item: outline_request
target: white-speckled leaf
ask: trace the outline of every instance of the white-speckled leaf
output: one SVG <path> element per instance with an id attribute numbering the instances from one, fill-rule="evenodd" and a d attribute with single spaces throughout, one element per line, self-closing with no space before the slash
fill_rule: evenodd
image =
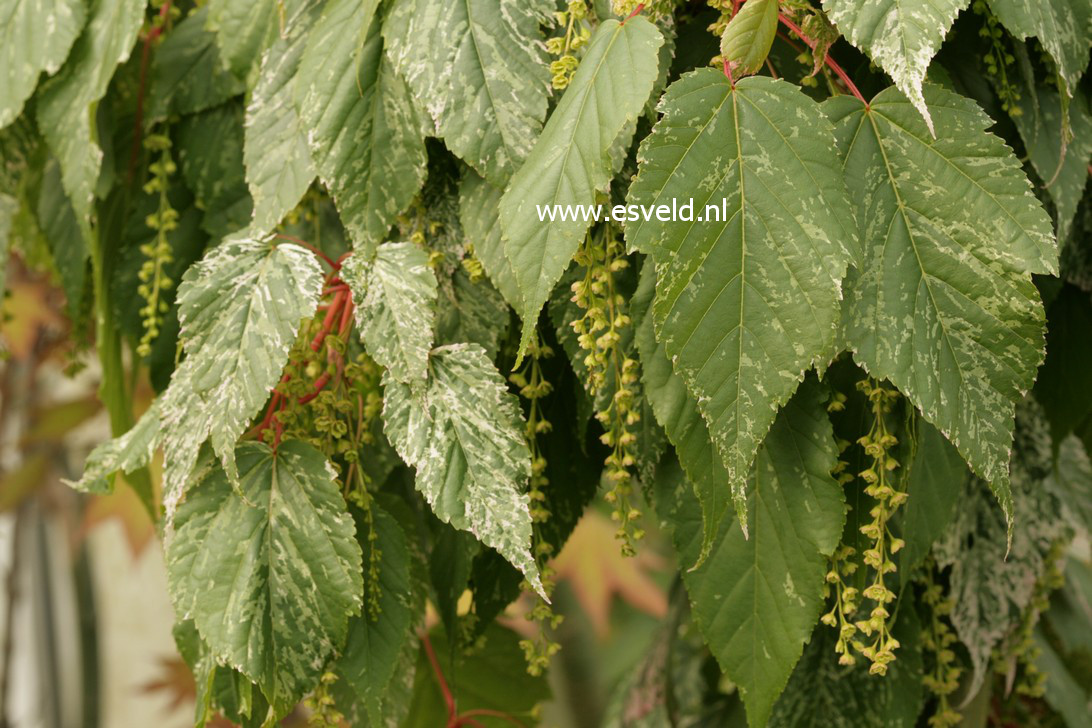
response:
<path id="1" fill-rule="evenodd" d="M 144 17 L 145 0 L 96 0 L 91 6 L 86 27 L 73 46 L 68 58 L 58 73 L 42 84 L 37 97 L 37 116 L 39 127 L 61 165 L 63 186 L 69 197 L 78 220 L 84 226 L 89 219 L 103 154 L 98 144 L 93 126 L 95 105 L 105 94 L 116 67 L 128 59 Z"/>
<path id="2" fill-rule="evenodd" d="M 9 0 L 5 8 L 0 9 L 0 128 L 7 126 L 19 116 L 25 102 L 32 94 L 42 72 L 53 74 L 61 67 L 86 20 L 86 10 L 83 0 Z"/>
<path id="3" fill-rule="evenodd" d="M 435 348 L 429 363 L 430 378 L 425 392 L 397 382 L 389 373 L 384 376 L 384 417 L 386 433 L 401 457 L 417 470 L 416 487 L 426 498 L 437 517 L 458 529 L 472 533 L 479 541 L 492 548 L 522 572 L 537 592 L 543 593 L 537 566 L 530 552 L 532 528 L 528 497 L 524 492 L 531 473 L 530 452 L 523 434 L 524 424 L 516 397 L 509 392 L 503 379 L 480 346 L 472 344 L 457 344 Z"/>
<path id="4" fill-rule="evenodd" d="M 639 15 L 624 24 L 609 19 L 599 26 L 569 87 L 549 119 L 528 160 L 513 177 L 500 202 L 500 218 L 506 256 L 513 265 L 523 301 L 521 313 L 523 324 L 520 351 L 526 350 L 542 307 L 579 247 L 591 221 L 577 220 L 546 222 L 539 221 L 537 206 L 562 205 L 593 205 L 598 192 L 606 190 L 613 172 L 611 152 L 623 134 L 632 135 L 634 121 L 643 109 L 658 74 L 657 52 L 664 40 L 655 26 Z"/>
<path id="5" fill-rule="evenodd" d="M 94 493 L 108 493 L 112 491 L 111 475 L 118 471 L 129 474 L 148 465 L 163 436 L 160 420 L 160 402 L 155 402 L 128 432 L 95 447 L 86 460 L 83 473 L 79 481 L 63 481 L 70 486 L 80 491 Z"/>
<path id="6" fill-rule="evenodd" d="M 740 520 L 745 524 L 745 482 L 756 452 L 781 405 L 787 402 L 808 369 L 832 357 L 840 310 L 840 284 L 857 243 L 852 211 L 847 199 L 830 126 L 818 105 L 791 84 L 762 77 L 742 79 L 733 88 L 724 74 L 711 68 L 686 74 L 667 90 L 659 108 L 663 116 L 639 150 L 639 174 L 630 189 L 629 203 L 646 206 L 693 198 L 695 222 L 642 220 L 626 224 L 627 244 L 653 258 L 658 276 L 653 315 L 659 341 L 696 400 L 724 464 Z M 718 207 L 718 215 L 706 214 L 706 204 Z"/>
<path id="7" fill-rule="evenodd" d="M 825 411 L 823 393 L 815 378 L 810 378 L 778 416 L 756 458 L 748 504 L 753 531 L 747 539 L 731 519 L 723 519 L 712 552 L 700 567 L 682 572 L 693 610 L 693 617 L 726 675 L 739 687 L 751 726 L 766 726 L 774 702 L 786 684 L 824 605 L 822 593 L 828 558 L 841 538 L 845 510 L 843 489 L 829 473 L 839 459 L 832 428 Z M 701 531 L 694 506 L 684 503 L 676 518 L 674 538 L 684 565 L 694 564 L 701 550 Z"/>
<path id="8" fill-rule="evenodd" d="M 1086 0 L 988 0 L 991 8 L 1005 28 L 1015 36 L 1022 39 L 1036 36 L 1054 60 L 1063 79 L 1068 92 L 1072 96 L 1089 63 L 1089 51 L 1092 46 L 1092 5 Z"/>
<path id="9" fill-rule="evenodd" d="M 1049 219 L 1034 195 L 1017 159 L 1003 141 L 986 131 L 993 123 L 972 101 L 933 86 L 925 86 L 925 96 L 934 112 L 937 134 L 934 140 L 904 95 L 890 88 L 873 99 L 869 110 L 850 96 L 832 99 L 824 105 L 835 126 L 851 197 L 855 201 L 864 249 L 861 267 L 847 278 L 845 337 L 858 362 L 877 378 L 890 380 L 950 439 L 974 470 L 992 485 L 1006 514 L 1012 517 L 1007 474 L 1015 405 L 1032 384 L 1044 350 L 1044 310 L 1030 274 L 1057 271 L 1057 250 Z"/>
<path id="10" fill-rule="evenodd" d="M 161 398 L 160 411 L 164 457 L 164 502 L 169 519 L 185 491 L 201 445 L 208 439 L 230 477 L 235 478 L 234 452 L 237 440 L 268 399 L 271 390 L 278 381 L 302 319 L 313 315 L 322 286 L 322 272 L 312 253 L 296 245 L 248 239 L 228 239 L 187 270 L 178 289 L 180 336 L 185 355 Z"/>
<path id="11" fill-rule="evenodd" d="M 419 99 L 427 108 L 448 148 L 495 184 L 503 185 L 529 154 L 546 115 L 549 84 L 546 55 L 539 26 L 554 4 L 549 0 L 401 0 L 394 7 L 383 29 L 389 48 L 388 53 Z"/>
<path id="12" fill-rule="evenodd" d="M 294 102 L 296 75 L 305 47 L 308 32 L 318 17 L 318 7 L 312 6 L 298 17 L 264 54 L 257 82 L 250 99 L 246 114 L 244 152 L 247 182 L 254 201 L 251 234 L 262 235 L 274 228 L 305 194 L 316 174 L 308 143 L 308 131 L 302 121 Z"/>
<path id="13" fill-rule="evenodd" d="M 324 456 L 307 443 L 286 440 L 274 452 L 261 442 L 242 442 L 236 453 L 241 473 L 237 491 L 223 470 L 213 467 L 193 487 L 173 520 L 173 529 L 166 538 L 167 579 L 178 618 L 193 620 L 213 654 L 257 683 L 281 716 L 318 682 L 326 661 L 345 644 L 350 616 L 360 612 L 363 592 L 361 548 L 354 537 L 355 527 L 341 495 L 336 475 Z"/>
<path id="14" fill-rule="evenodd" d="M 922 90 L 928 66 L 958 14 L 968 5 L 970 0 L 823 0 L 822 4 L 830 19 L 852 44 L 864 52 L 890 76 L 924 118 L 931 134 L 935 129 Z"/>
<path id="15" fill-rule="evenodd" d="M 425 126 L 405 84 L 384 53 L 376 10 L 378 0 L 337 0 L 329 4 L 310 36 L 299 68 L 296 92 L 301 116 L 319 176 L 330 191 L 341 218 L 359 251 L 374 248 L 387 234 L 396 216 L 408 206 L 426 178 Z"/>
<path id="16" fill-rule="evenodd" d="M 388 243 L 380 246 L 372 259 L 355 252 L 343 264 L 342 277 L 349 284 L 356 302 L 355 317 L 367 352 L 377 363 L 386 368 L 392 377 L 401 383 L 422 382 L 427 376 L 429 355 L 433 342 L 438 286 L 426 252 L 412 243 Z"/>

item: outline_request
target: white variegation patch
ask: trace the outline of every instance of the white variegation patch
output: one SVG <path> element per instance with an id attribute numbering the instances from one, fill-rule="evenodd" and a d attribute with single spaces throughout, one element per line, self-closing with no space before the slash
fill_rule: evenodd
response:
<path id="1" fill-rule="evenodd" d="M 823 0 L 823 6 L 832 21 L 852 44 L 863 51 L 893 79 L 896 85 L 911 101 L 926 121 L 930 134 L 934 133 L 933 123 L 922 92 L 927 69 L 959 12 L 968 6 L 970 0 Z"/>
<path id="2" fill-rule="evenodd" d="M 531 586 L 545 597 L 536 564 L 530 552 L 532 528 L 528 497 L 524 492 L 531 473 L 530 451 L 523 433 L 524 423 L 516 397 L 508 392 L 504 381 L 480 345 L 458 344 L 435 348 L 430 359 L 430 376 L 426 392 L 399 383 L 389 372 L 384 377 L 384 417 L 386 433 L 400 456 L 417 470 L 416 487 L 424 495 L 437 517 L 458 529 L 471 532 L 482 543 L 494 549 L 524 574 Z"/>
<path id="3" fill-rule="evenodd" d="M 668 89 L 660 103 L 661 119 L 638 151 L 639 173 L 630 190 L 629 203 L 648 206 L 693 198 L 695 215 L 705 218 L 707 204 L 718 210 L 717 219 L 633 222 L 625 229 L 630 247 L 650 255 L 657 268 L 657 292 L 652 310 L 657 337 L 704 418 L 723 464 L 741 523 L 746 524 L 746 480 L 758 448 L 781 405 L 787 402 L 808 369 L 832 357 L 840 311 L 841 281 L 859 246 L 830 126 L 819 106 L 790 84 L 757 76 L 733 84 L 717 70 L 704 69 L 685 75 Z"/>
<path id="4" fill-rule="evenodd" d="M 845 337 L 857 360 L 873 376 L 890 380 L 948 437 L 976 472 L 991 483 L 1007 517 L 1012 517 L 1008 467 L 1015 406 L 1031 386 L 1044 355 L 1045 313 L 1031 274 L 1057 272 L 1057 248 L 1049 218 L 1034 195 L 1017 158 L 1002 140 L 986 131 L 993 123 L 973 101 L 934 86 L 925 86 L 925 97 L 933 108 L 938 136 L 934 139 L 907 98 L 894 88 L 880 93 L 866 109 L 859 101 L 845 96 L 831 99 L 823 106 L 833 120 L 851 196 L 856 203 L 864 254 L 861 266 L 848 278 Z"/>
<path id="5" fill-rule="evenodd" d="M 343 264 L 342 277 L 349 284 L 356 302 L 355 316 L 366 351 L 377 363 L 386 368 L 392 377 L 402 383 L 421 383 L 426 379 L 429 356 L 433 341 L 438 285 L 426 252 L 412 243 L 388 243 L 380 246 L 371 260 L 355 252 Z"/>

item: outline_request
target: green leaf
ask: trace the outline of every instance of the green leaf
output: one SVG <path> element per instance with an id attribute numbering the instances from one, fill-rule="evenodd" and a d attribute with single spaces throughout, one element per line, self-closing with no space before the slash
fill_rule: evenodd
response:
<path id="1" fill-rule="evenodd" d="M 383 725 L 382 717 L 387 688 L 396 678 L 395 671 L 407 646 L 414 643 L 413 628 L 417 620 L 420 605 L 415 604 L 410 571 L 411 563 L 405 533 L 395 519 L 373 502 L 370 508 L 371 522 L 362 515 L 357 518 L 357 535 L 363 550 L 363 564 L 369 564 L 377 557 L 378 581 L 369 581 L 365 586 L 367 599 L 377 598 L 378 612 L 373 615 L 368 604 L 364 606 L 363 613 L 350 619 L 345 649 L 333 669 L 349 689 L 371 725 Z"/>
<path id="2" fill-rule="evenodd" d="M 192 619 L 215 656 L 259 684 L 278 714 L 283 714 L 317 683 L 326 660 L 346 642 L 349 616 L 360 612 L 363 590 L 361 551 L 334 472 L 322 454 L 304 442 L 282 442 L 275 453 L 261 442 L 242 442 L 236 452 L 240 473 L 237 491 L 222 468 L 212 468 L 198 480 L 177 512 L 165 547 L 169 584 L 176 610 L 182 619 Z"/>
<path id="3" fill-rule="evenodd" d="M 658 74 L 656 52 L 663 41 L 658 29 L 640 15 L 623 24 L 611 19 L 600 24 L 573 79 L 523 166 L 513 177 L 499 204 L 505 254 L 513 266 L 523 302 L 520 312 L 524 325 L 519 351 L 524 351 L 536 326 L 540 311 L 577 250 L 590 223 L 582 219 L 550 222 L 540 222 L 537 210 L 550 205 L 594 205 L 598 193 L 606 190 L 613 172 L 611 151 L 624 134 L 631 135 L 634 122 L 642 110 Z"/>
<path id="4" fill-rule="evenodd" d="M 778 416 L 756 458 L 748 507 L 752 526 L 748 539 L 730 518 L 721 520 L 717 543 L 703 565 L 683 572 L 695 620 L 726 675 L 739 687 L 751 726 L 765 726 L 773 705 L 785 685 L 822 610 L 827 558 L 839 543 L 845 514 L 842 489 L 829 473 L 839 459 L 832 428 L 826 416 L 823 391 L 815 379 L 808 379 Z M 683 564 L 694 564 L 701 552 L 699 514 L 691 501 L 684 499 L 675 518 L 674 538 Z"/>
<path id="5" fill-rule="evenodd" d="M 897 556 L 899 581 L 904 589 L 914 576 L 913 572 L 929 553 L 933 544 L 949 527 L 955 515 L 955 508 L 968 475 L 967 467 L 955 449 L 935 428 L 924 421 L 919 420 L 913 459 L 905 466 L 906 492 L 910 495 L 902 512 L 899 533 L 906 543 Z"/>
<path id="6" fill-rule="evenodd" d="M 1068 237 L 1089 176 L 1088 167 L 1092 151 L 1092 114 L 1090 114 L 1088 97 L 1078 89 L 1068 109 L 1068 129 L 1072 134 L 1072 140 L 1065 142 L 1065 113 L 1060 95 L 1053 87 L 1038 87 L 1031 91 L 1033 108 L 1012 117 L 1027 150 L 1029 159 L 1056 208 L 1056 226 L 1058 240 L 1064 242 Z"/>
<path id="7" fill-rule="evenodd" d="M 88 272 L 90 255 L 81 227 L 68 197 L 64 191 L 60 168 L 56 160 L 51 159 L 46 163 L 39 188 L 36 206 L 37 219 L 65 293 L 68 314 L 77 322 L 82 317 L 89 280 Z"/>
<path id="8" fill-rule="evenodd" d="M 833 98 L 824 105 L 833 120 L 865 251 L 860 269 L 847 278 L 845 335 L 857 361 L 875 378 L 891 380 L 955 446 L 976 472 L 991 483 L 1006 514 L 1011 515 L 1008 478 L 1008 461 L 1014 406 L 1030 388 L 1043 355 L 1043 308 L 1030 274 L 1057 271 L 1057 250 L 1049 221 L 1011 150 L 985 130 L 994 123 L 970 100 L 930 85 L 925 94 L 933 110 L 938 136 L 934 140 L 906 98 L 893 88 L 880 93 L 867 108 L 852 97 Z"/>
<path id="9" fill-rule="evenodd" d="M 1084 0 L 1037 0 L 1030 2 L 1023 0 L 989 0 L 990 7 L 1005 28 L 1020 40 L 1035 36 L 1055 61 L 1067 91 L 1071 97 L 1075 94 L 1078 82 L 1084 74 L 1089 62 L 1089 50 L 1092 45 L 1092 7 Z"/>
<path id="10" fill-rule="evenodd" d="M 476 174 L 468 172 L 460 183 L 459 212 L 467 243 L 473 246 L 474 255 L 482 264 L 485 273 L 510 306 L 518 311 L 523 311 L 522 298 L 514 269 L 511 262 L 505 254 L 500 221 L 499 204 L 504 191 Z"/>
<path id="11" fill-rule="evenodd" d="M 862 50 L 889 75 L 923 117 L 930 135 L 935 136 L 934 124 L 922 89 L 929 64 L 958 14 L 969 4 L 969 0 L 823 0 L 822 4 L 830 19 L 853 45 Z"/>
<path id="12" fill-rule="evenodd" d="M 510 322 L 510 311 L 503 297 L 488 280 L 472 281 L 468 273 L 460 266 L 450 279 L 450 285 L 441 286 L 441 296 L 440 315 L 437 327 L 437 344 L 460 343 L 474 343 L 480 345 L 491 359 L 495 359 L 508 330 Z"/>
<path id="13" fill-rule="evenodd" d="M 24 103 L 32 94 L 42 72 L 52 75 L 61 67 L 86 20 L 87 11 L 82 0 L 11 0 L 4 9 L 0 22 L 0 118 L 0 129 L 11 123 L 21 114 Z"/>
<path id="14" fill-rule="evenodd" d="M 245 227 L 251 219 L 253 204 L 246 182 L 243 155 L 244 132 L 243 125 L 244 112 L 240 103 L 232 102 L 198 114 L 184 117 L 178 124 L 176 135 L 179 165 L 186 184 L 193 192 L 197 204 L 204 212 L 202 228 L 217 240 Z"/>
<path id="15" fill-rule="evenodd" d="M 164 36 L 162 43 L 155 47 L 151 68 L 147 120 L 152 121 L 163 119 L 172 114 L 184 115 L 200 112 L 218 105 L 245 90 L 245 84 L 225 69 L 221 62 L 214 34 L 205 30 L 208 8 L 203 6 L 185 19 Z"/>
<path id="16" fill-rule="evenodd" d="M 374 247 L 387 235 L 396 215 L 407 207 L 425 179 L 427 158 L 424 142 L 425 131 L 408 89 L 383 52 L 383 43 L 375 17 L 378 0 L 337 0 L 329 4 L 309 37 L 299 68 L 296 95 L 304 128 L 320 178 L 331 192 L 342 220 L 359 250 Z"/>
<path id="17" fill-rule="evenodd" d="M 427 391 L 417 392 L 393 378 L 389 372 L 384 377 L 384 419 L 387 434 L 401 458 L 417 470 L 416 487 L 426 498 L 438 518 L 460 530 L 469 531 L 484 544 L 496 550 L 521 572 L 538 592 L 542 591 L 537 566 L 530 552 L 532 528 L 527 496 L 523 493 L 531 473 L 530 452 L 523 433 L 524 423 L 516 397 L 508 392 L 505 382 L 479 345 L 459 344 L 435 348 L 429 362 L 430 374 Z"/>
<path id="18" fill-rule="evenodd" d="M 636 343 L 639 350 L 644 391 L 658 422 L 662 425 L 701 506 L 702 524 L 701 546 L 693 565 L 701 565 L 709 555 L 720 531 L 720 525 L 731 501 L 728 477 L 722 461 L 713 446 L 708 427 L 684 382 L 672 369 L 671 361 L 662 344 L 656 340 L 652 317 L 648 313 L 655 287 L 655 271 L 647 261 L 641 273 L 641 283 L 632 303 Z"/>
<path id="19" fill-rule="evenodd" d="M 505 713 L 519 723 L 478 715 L 490 728 L 508 725 L 531 725 L 535 723 L 534 707 L 550 697 L 550 689 L 545 677 L 533 677 L 527 673 L 525 659 L 518 643 L 521 636 L 506 628 L 493 623 L 486 631 L 483 646 L 465 654 L 456 653 L 441 628 L 433 630 L 429 636 L 441 670 L 454 694 L 460 712 L 480 710 Z M 424 648 L 419 653 L 410 713 L 401 728 L 435 728 L 448 722 L 448 712 L 433 669 Z"/>
<path id="20" fill-rule="evenodd" d="M 285 34 L 277 39 L 263 57 L 259 75 L 247 108 L 244 153 L 247 181 L 255 205 L 250 229 L 254 235 L 261 235 L 273 229 L 305 194 L 316 174 L 308 143 L 308 132 L 294 102 L 296 76 L 305 48 L 309 30 L 318 18 L 319 6 L 311 4 L 287 28 Z"/>
<path id="21" fill-rule="evenodd" d="M 720 52 L 729 63 L 732 74 L 736 77 L 753 74 L 761 68 L 771 49 L 778 25 L 779 4 L 777 0 L 751 0 L 744 4 L 728 24 L 720 42 Z"/>
<path id="22" fill-rule="evenodd" d="M 387 368 L 390 376 L 404 384 L 423 381 L 426 377 L 430 350 L 432 346 L 438 286 L 426 252 L 411 243 L 387 243 L 379 247 L 373 259 L 369 260 L 356 252 L 343 263 L 342 275 L 353 291 L 353 298 L 360 303 L 355 308 L 356 319 L 366 350 L 376 362 Z"/>
<path id="23" fill-rule="evenodd" d="M 280 0 L 209 0 L 209 13 L 207 25 L 215 33 L 224 66 L 240 78 L 246 78 L 251 70 L 258 65 L 262 52 L 278 30 L 278 19 L 283 21 L 278 10 L 284 6 Z"/>
<path id="24" fill-rule="evenodd" d="M 775 707 L 767 728 L 914 728 L 922 708 L 922 656 L 919 620 L 913 607 L 898 610 L 893 634 L 901 645 L 885 676 L 871 675 L 863 660 L 849 667 L 839 665 L 834 650 L 838 631 L 822 624 L 817 627 L 783 694 Z"/>
<path id="25" fill-rule="evenodd" d="M 80 224 L 85 226 L 89 220 L 103 154 L 97 142 L 97 131 L 94 126 L 95 109 L 105 94 L 116 67 L 128 59 L 144 17 L 145 0 L 95 0 L 91 5 L 87 24 L 60 71 L 42 85 L 38 93 L 37 116 L 39 127 L 61 165 L 63 183 Z"/>
<path id="26" fill-rule="evenodd" d="M 740 521 L 745 524 L 745 482 L 754 456 L 780 405 L 789 399 L 807 369 L 832 357 L 840 306 L 840 286 L 856 237 L 830 129 L 819 107 L 791 84 L 756 76 L 731 84 L 721 71 L 705 69 L 687 74 L 669 88 L 660 104 L 662 117 L 639 151 L 640 171 L 630 190 L 629 203 L 647 210 L 692 200 L 694 221 L 642 219 L 626 224 L 628 245 L 652 256 L 658 276 L 653 313 L 657 337 L 699 406 L 723 462 Z"/>
<path id="27" fill-rule="evenodd" d="M 451 150 L 494 184 L 503 185 L 526 158 L 540 132 L 547 108 L 549 77 L 539 24 L 544 21 L 554 4 L 548 0 L 402 0 L 395 5 L 383 29 L 392 60 L 435 121 L 437 131 Z"/>
<path id="28" fill-rule="evenodd" d="M 1092 532 L 1092 463 L 1084 445 L 1076 435 L 1069 435 L 1058 444 L 1055 471 L 1046 482 L 1047 488 L 1053 492 L 1061 504 L 1063 515 L 1076 532 Z"/>

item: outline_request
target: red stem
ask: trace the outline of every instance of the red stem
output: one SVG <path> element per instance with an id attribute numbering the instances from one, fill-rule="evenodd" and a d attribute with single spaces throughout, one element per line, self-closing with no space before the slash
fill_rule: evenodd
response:
<path id="1" fill-rule="evenodd" d="M 449 725 L 456 720 L 456 710 L 455 699 L 449 688 L 439 664 L 433 647 L 427 634 L 422 634 L 421 638 L 428 658 L 435 675 L 445 702 L 449 717 Z"/>
<path id="2" fill-rule="evenodd" d="M 645 3 L 639 3 L 634 9 L 621 23 L 623 25 L 629 20 L 634 17 L 642 11 L 645 7 Z"/>
<path id="3" fill-rule="evenodd" d="M 344 337 L 352 323 L 353 305 L 350 295 L 343 306 L 343 310 L 342 317 L 338 332 L 338 336 L 342 338 Z"/>
<path id="4" fill-rule="evenodd" d="M 825 63 L 841 80 L 850 92 L 867 107 L 868 103 L 846 72 L 832 59 L 828 52 L 823 59 Z M 779 14 L 779 18 L 780 22 L 792 31 L 810 48 L 814 51 L 818 43 L 806 35 L 801 28 L 783 14 Z"/>
<path id="5" fill-rule="evenodd" d="M 328 372 L 324 372 L 315 382 L 313 391 L 299 398 L 298 403 L 302 405 L 311 401 L 317 397 L 325 386 L 329 383 L 332 375 Z"/>
<path id="6" fill-rule="evenodd" d="M 339 290 L 336 294 L 324 318 L 322 328 L 315 336 L 310 345 L 311 349 L 315 352 L 319 351 L 325 338 L 330 332 L 344 302 L 347 298 L 347 290 Z"/>
<path id="7" fill-rule="evenodd" d="M 305 247 L 321 258 L 334 270 L 340 270 L 340 262 L 336 262 L 330 258 L 318 248 L 312 244 L 293 236 L 278 233 L 275 237 L 285 239 L 302 246 Z"/>

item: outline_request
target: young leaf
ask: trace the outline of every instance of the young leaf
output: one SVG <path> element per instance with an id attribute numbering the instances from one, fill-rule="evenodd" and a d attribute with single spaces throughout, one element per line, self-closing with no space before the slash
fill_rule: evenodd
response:
<path id="1" fill-rule="evenodd" d="M 924 92 L 933 109 L 938 137 L 933 139 L 907 99 L 894 88 L 880 93 L 868 107 L 845 95 L 824 104 L 834 122 L 846 178 L 856 206 L 865 251 L 860 270 L 847 278 L 845 336 L 858 361 L 874 377 L 890 380 L 949 438 L 976 472 L 991 483 L 1006 514 L 1011 517 L 1008 466 L 1015 404 L 1030 387 L 1043 357 L 1043 308 L 1030 274 L 1056 272 L 1057 252 L 1048 217 L 1030 191 L 1030 185 L 1010 149 L 986 130 L 993 123 L 971 100 L 929 85 Z"/>
<path id="2" fill-rule="evenodd" d="M 536 326 L 541 309 L 570 262 L 591 222 L 578 217 L 566 221 L 540 222 L 538 210 L 550 205 L 594 205 L 597 193 L 606 189 L 612 174 L 612 151 L 625 131 L 632 135 L 632 125 L 642 110 L 657 76 L 657 51 L 663 41 L 657 28 L 639 15 L 622 24 L 614 20 L 604 21 L 598 28 L 571 83 L 545 127 L 527 161 L 513 177 L 500 202 L 500 222 L 503 233 L 505 254 L 513 266 L 523 302 L 520 313 L 524 324 L 519 351 L 524 351 Z"/>
<path id="3" fill-rule="evenodd" d="M 756 73 L 762 66 L 771 49 L 778 25 L 779 0 L 748 0 L 730 21 L 721 39 L 720 47 L 721 53 L 728 62 L 731 72 L 736 78 Z"/>
<path id="4" fill-rule="evenodd" d="M 346 642 L 349 616 L 360 612 L 363 590 L 361 551 L 333 469 L 321 453 L 302 441 L 282 442 L 275 453 L 261 442 L 242 442 L 235 453 L 241 473 L 237 491 L 222 468 L 212 468 L 192 488 L 177 512 L 165 547 L 169 584 L 176 610 L 182 619 L 192 619 L 214 655 L 256 682 L 281 716 L 317 683 L 326 660 Z"/>
<path id="5" fill-rule="evenodd" d="M 94 127 L 94 108 L 106 92 L 116 67 L 127 60 L 144 17 L 145 0 L 98 0 L 92 3 L 87 24 L 60 71 L 42 85 L 37 98 L 37 117 L 40 129 L 61 165 L 63 184 L 81 225 L 86 225 L 89 220 L 103 154 Z M 34 25 L 44 21 L 35 18 Z"/>
<path id="6" fill-rule="evenodd" d="M 751 726 L 764 726 L 795 665 L 823 607 L 822 590 L 828 557 L 840 541 L 845 512 L 843 490 L 830 474 L 839 457 L 832 430 L 824 408 L 823 392 L 815 379 L 808 379 L 778 417 L 758 453 L 753 473 L 753 486 L 748 502 L 752 532 L 747 539 L 731 519 L 722 519 L 716 543 L 706 562 L 682 573 L 693 608 L 693 617 L 726 675 L 739 687 Z M 700 555 L 701 545 L 696 509 L 684 502 L 676 516 L 674 536 L 683 564 L 692 565 Z"/>
<path id="7" fill-rule="evenodd" d="M 351 255 L 343 265 L 343 277 L 353 290 L 354 299 L 359 302 L 355 309 L 356 319 L 366 350 L 375 361 L 387 369 L 391 377 L 402 383 L 421 382 L 427 377 L 429 355 L 433 342 L 433 328 L 438 291 L 436 277 L 429 265 L 428 254 L 412 243 L 387 243 L 379 247 L 373 259 L 369 261 L 358 253 Z"/>
<path id="8" fill-rule="evenodd" d="M 424 102 L 448 148 L 492 182 L 503 186 L 530 152 L 546 114 L 549 78 L 539 25 L 554 6 L 549 0 L 402 0 L 396 4 L 383 28 L 391 58 L 418 98 Z"/>
<path id="9" fill-rule="evenodd" d="M 1073 96 L 1089 62 L 1089 50 L 1092 45 L 1092 7 L 1084 0 L 1036 0 L 1032 3 L 1025 0 L 989 0 L 990 7 L 1000 21 L 1010 33 L 1021 39 L 1036 37 L 1054 60 L 1069 96 Z"/>
<path id="10" fill-rule="evenodd" d="M 4 10 L 0 23 L 0 114 L 0 128 L 6 127 L 19 116 L 27 99 L 31 96 L 42 72 L 52 75 L 60 68 L 85 22 L 87 12 L 83 0 L 12 0 Z"/>
<path id="11" fill-rule="evenodd" d="M 646 210 L 692 199 L 695 221 L 644 219 L 626 225 L 628 245 L 652 256 L 658 272 L 657 292 L 652 311 L 658 338 L 698 404 L 723 463 L 741 522 L 745 522 L 745 482 L 756 451 L 780 406 L 789 399 L 808 368 L 832 356 L 839 313 L 840 283 L 857 240 L 830 129 L 819 107 L 794 86 L 764 77 L 747 77 L 733 86 L 721 71 L 704 69 L 685 75 L 668 89 L 661 103 L 662 117 L 639 151 L 640 172 L 630 189 L 629 202 Z"/>
<path id="12" fill-rule="evenodd" d="M 253 235 L 262 235 L 273 229 L 304 195 L 316 174 L 308 143 L 308 131 L 301 120 L 294 101 L 296 75 L 305 47 L 308 31 L 317 19 L 320 6 L 312 3 L 288 25 L 285 35 L 279 37 L 263 57 L 258 79 L 247 108 L 244 153 L 247 180 L 254 202 L 251 230 Z"/>
<path id="13" fill-rule="evenodd" d="M 417 392 L 396 380 L 389 372 L 384 377 L 384 418 L 387 435 L 402 458 L 417 470 L 416 487 L 427 499 L 437 517 L 458 529 L 471 532 L 479 541 L 496 550 L 522 572 L 536 590 L 542 592 L 537 566 L 530 552 L 532 528 L 527 496 L 523 492 L 531 471 L 530 452 L 523 434 L 523 420 L 516 397 L 508 392 L 504 381 L 479 345 L 459 344 L 435 348 L 429 361 L 430 376 L 427 391 Z"/>
<path id="14" fill-rule="evenodd" d="M 193 114 L 213 107 L 245 91 L 245 84 L 223 68 L 213 34 L 205 29 L 208 11 L 204 6 L 186 18 L 169 32 L 155 50 L 150 75 L 151 79 L 146 120 L 151 121 L 165 118 L 170 114 Z"/>
<path id="15" fill-rule="evenodd" d="M 863 51 L 890 76 L 924 118 L 930 135 L 934 135 L 934 125 L 922 89 L 929 64 L 959 12 L 969 4 L 969 0 L 823 0 L 822 5 L 838 28 L 852 44 Z"/>
<path id="16" fill-rule="evenodd" d="M 79 481 L 63 481 L 70 486 L 83 492 L 96 493 L 108 493 L 112 491 L 112 483 L 109 478 L 114 472 L 132 473 L 149 464 L 160 442 L 162 434 L 160 423 L 159 402 L 152 405 L 129 431 L 119 437 L 100 444 L 92 451 L 85 462 L 83 474 Z"/>
<path id="17" fill-rule="evenodd" d="M 319 176 L 330 191 L 343 222 L 358 249 L 370 250 L 386 236 L 396 215 L 407 207 L 425 179 L 427 159 L 423 125 L 406 85 L 384 53 L 376 10 L 379 1 L 337 0 L 327 5 L 322 17 L 311 33 L 299 67 L 295 91 L 302 121 Z"/>
<path id="18" fill-rule="evenodd" d="M 715 544 L 722 520 L 731 502 L 731 491 L 727 484 L 729 480 L 722 461 L 713 445 L 707 425 L 681 377 L 675 373 L 663 344 L 656 340 L 650 308 L 655 286 L 655 272 L 650 262 L 646 262 L 641 274 L 641 282 L 632 304 L 636 343 L 639 350 L 644 391 L 658 422 L 662 425 L 701 506 L 702 526 L 701 546 L 692 566 L 702 564 Z"/>

